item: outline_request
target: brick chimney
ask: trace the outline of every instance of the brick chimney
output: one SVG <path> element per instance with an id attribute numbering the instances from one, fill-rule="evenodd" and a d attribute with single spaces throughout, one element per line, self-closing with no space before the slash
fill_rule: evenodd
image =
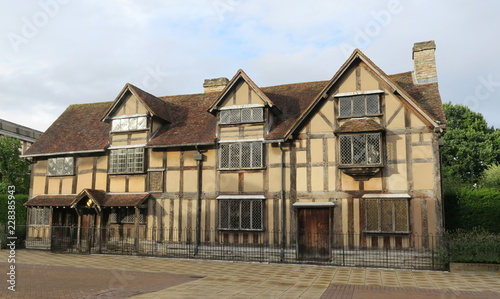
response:
<path id="1" fill-rule="evenodd" d="M 205 93 L 210 92 L 222 91 L 228 83 L 230 81 L 226 78 L 222 77 L 221 78 L 207 79 L 204 80 L 204 85 L 203 83 L 204 91 Z"/>
<path id="2" fill-rule="evenodd" d="M 414 61 L 414 69 L 413 76 L 415 84 L 420 84 L 433 83 L 437 82 L 437 75 L 435 59 L 435 52 L 436 46 L 434 40 L 430 41 L 415 43 L 413 47 L 413 51 L 412 58 Z"/>

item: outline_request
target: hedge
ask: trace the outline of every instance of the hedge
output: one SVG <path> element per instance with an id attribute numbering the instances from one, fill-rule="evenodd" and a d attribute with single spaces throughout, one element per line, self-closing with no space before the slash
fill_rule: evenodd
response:
<path id="1" fill-rule="evenodd" d="M 470 188 L 464 187 L 454 190 L 447 190 L 444 197 L 446 230 L 451 231 L 460 230 L 471 231 L 475 228 L 479 228 L 488 232 L 496 234 L 500 234 L 500 190 L 495 188 Z"/>
<path id="2" fill-rule="evenodd" d="M 26 218 L 27 212 L 26 214 L 27 209 L 23 205 L 28 199 L 27 195 L 14 194 L 15 200 L 15 225 L 26 225 Z M 9 194 L 0 194 L 0 224 L 7 224 L 8 218 L 8 203 L 9 199 L 8 198 Z"/>
<path id="3" fill-rule="evenodd" d="M 487 263 L 500 264 L 500 235 L 496 234 L 492 234 L 480 229 L 475 229 L 468 231 L 458 230 L 448 235 L 446 239 L 446 246 L 448 250 L 450 262 L 471 263 Z"/>

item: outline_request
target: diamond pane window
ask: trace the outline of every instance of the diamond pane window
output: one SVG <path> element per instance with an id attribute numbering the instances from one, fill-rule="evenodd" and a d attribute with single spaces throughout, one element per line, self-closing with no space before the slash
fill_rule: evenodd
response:
<path id="1" fill-rule="evenodd" d="M 253 199 L 249 200 L 245 199 L 225 199 L 223 200 L 219 200 L 219 229 L 224 230 L 263 230 L 263 200 L 259 199 Z"/>
<path id="2" fill-rule="evenodd" d="M 52 158 L 48 160 L 48 175 L 51 176 L 58 176 L 73 175 L 74 173 L 74 158 L 72 157 L 63 157 L 59 158 Z"/>
<path id="3" fill-rule="evenodd" d="M 409 199 L 368 199 L 365 201 L 366 223 L 366 231 L 369 232 L 392 233 L 406 233 L 410 231 L 409 226 Z"/>
<path id="4" fill-rule="evenodd" d="M 242 108 L 226 110 L 222 110 L 220 113 L 220 123 L 225 124 L 235 123 L 254 122 L 263 122 L 263 108 L 259 107 L 257 108 Z"/>
<path id="5" fill-rule="evenodd" d="M 140 130 L 147 129 L 147 117 L 143 116 L 138 117 L 122 118 L 112 120 L 112 131 L 114 132 L 127 131 Z"/>
<path id="6" fill-rule="evenodd" d="M 30 210 L 29 224 L 32 225 L 49 225 L 50 223 L 50 207 L 31 207 Z"/>
<path id="7" fill-rule="evenodd" d="M 222 110 L 220 113 L 220 122 L 223 123 L 230 123 L 231 121 L 231 110 Z"/>
<path id="8" fill-rule="evenodd" d="M 381 136 L 378 132 L 377 134 L 365 134 L 343 135 L 340 136 L 340 160 L 342 165 L 377 165 L 381 164 Z"/>
<path id="9" fill-rule="evenodd" d="M 379 104 L 379 95 L 375 94 L 369 94 L 371 95 L 366 95 L 366 114 L 369 115 L 378 114 L 380 113 Z"/>
<path id="10" fill-rule="evenodd" d="M 339 117 L 355 117 L 371 115 L 376 115 L 380 114 L 380 98 L 379 94 L 368 94 L 364 95 L 359 95 L 340 97 L 339 100 Z"/>
<path id="11" fill-rule="evenodd" d="M 116 173 L 114 174 L 123 173 L 140 173 L 144 172 L 144 148 L 134 148 L 132 149 L 123 149 L 111 150 L 110 157 L 110 173 Z"/>
<path id="12" fill-rule="evenodd" d="M 135 223 L 135 208 L 133 207 L 120 207 L 118 208 L 112 208 L 109 217 L 109 222 L 112 223 L 127 223 L 132 224 L 130 223 Z M 147 209 L 141 208 L 139 210 L 139 216 L 138 220 L 139 224 L 145 224 L 146 222 Z"/>
<path id="13" fill-rule="evenodd" d="M 220 160 L 219 165 L 220 169 L 238 169 L 261 168 L 263 167 L 263 147 L 262 143 L 258 142 L 242 142 L 238 143 L 233 143 L 225 144 L 227 143 L 220 144 L 219 150 L 219 154 Z"/>

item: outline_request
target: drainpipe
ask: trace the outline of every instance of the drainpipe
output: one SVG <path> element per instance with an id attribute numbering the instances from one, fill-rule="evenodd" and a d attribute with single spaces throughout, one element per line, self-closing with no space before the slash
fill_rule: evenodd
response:
<path id="1" fill-rule="evenodd" d="M 281 157 L 281 161 L 280 165 L 281 169 L 281 185 L 280 189 L 281 209 L 281 228 L 282 234 L 281 238 L 281 242 L 280 261 L 284 261 L 285 254 L 286 238 L 286 211 L 285 188 L 285 157 L 281 142 L 278 143 L 280 149 Z"/>
<path id="2" fill-rule="evenodd" d="M 194 255 L 198 255 L 199 247 L 201 243 L 201 208 L 202 202 L 201 204 L 202 198 L 202 164 L 204 157 L 197 145 L 196 147 L 197 152 L 198 150 L 198 154 L 195 154 L 194 158 L 197 162 L 197 201 L 196 224 L 196 243 L 195 248 Z"/>

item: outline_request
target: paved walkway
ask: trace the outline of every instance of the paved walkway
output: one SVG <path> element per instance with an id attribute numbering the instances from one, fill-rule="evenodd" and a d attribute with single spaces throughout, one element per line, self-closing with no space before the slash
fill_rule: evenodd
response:
<path id="1" fill-rule="evenodd" d="M 372 299 L 385 298 L 500 298 L 500 273 L 454 273 L 442 272 L 366 269 L 302 265 L 266 264 L 193 260 L 182 260 L 126 256 L 54 254 L 48 252 L 19 250 L 16 253 L 16 293 L 7 289 L 8 251 L 2 250 L 0 254 L 0 273 L 5 276 L 0 281 L 0 298 L 208 298 L 368 298 Z"/>

